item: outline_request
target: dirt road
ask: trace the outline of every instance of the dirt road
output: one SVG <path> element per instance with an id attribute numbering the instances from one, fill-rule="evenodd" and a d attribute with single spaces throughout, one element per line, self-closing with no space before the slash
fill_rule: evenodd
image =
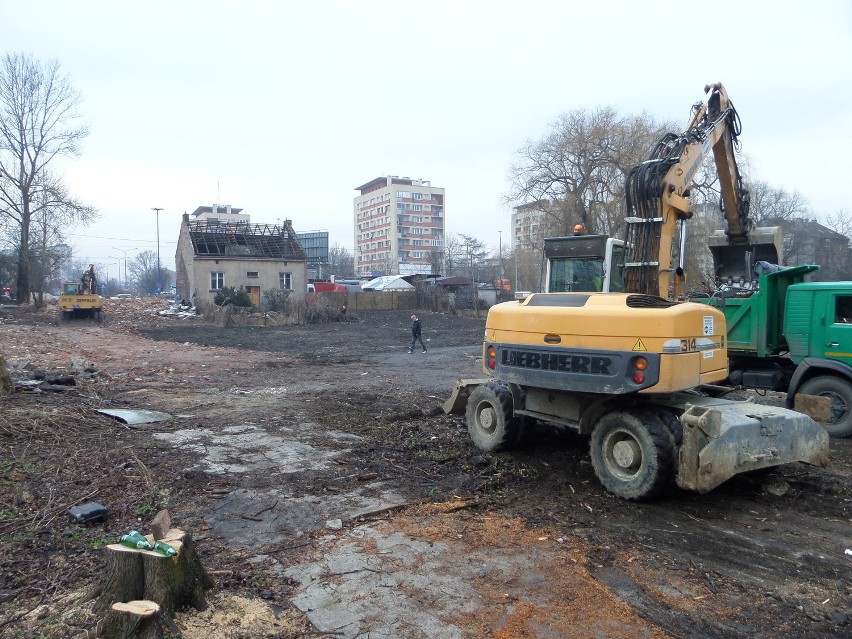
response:
<path id="1" fill-rule="evenodd" d="M 826 470 L 796 464 L 763 478 L 737 478 L 703 497 L 676 491 L 653 503 L 629 504 L 609 496 L 597 483 L 587 456 L 587 439 L 540 429 L 534 441 L 522 450 L 490 455 L 471 447 L 462 421 L 439 410 L 456 377 L 480 376 L 479 351 L 485 319 L 421 313 L 429 353 L 408 354 L 408 312 L 362 314 L 358 321 L 317 326 L 218 328 L 200 321 L 158 317 L 142 306 L 115 308 L 106 326 L 53 327 L 47 315 L 0 314 L 0 350 L 21 379 L 36 371 L 73 372 L 79 384 L 67 392 L 16 394 L 3 402 L 0 535 L 15 553 L 3 553 L 0 596 L 15 603 L 2 614 L 0 636 L 72 636 L 91 622 L 83 602 L 61 613 L 31 607 L 75 595 L 96 581 L 104 558 L 97 548 L 166 506 L 179 526 L 195 531 L 204 563 L 215 573 L 210 610 L 180 618 L 184 636 L 295 637 L 306 631 L 344 637 L 846 637 L 852 632 L 852 525 L 852 441 L 832 440 L 832 463 Z M 94 412 L 103 407 L 163 410 L 175 419 L 132 429 Z M 69 527 L 63 517 L 68 506 L 93 499 L 110 506 L 111 519 L 95 527 Z"/>

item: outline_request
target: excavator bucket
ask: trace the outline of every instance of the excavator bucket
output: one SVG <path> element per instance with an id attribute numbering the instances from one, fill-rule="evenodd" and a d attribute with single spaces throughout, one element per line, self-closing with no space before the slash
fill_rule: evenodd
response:
<path id="1" fill-rule="evenodd" d="M 747 241 L 733 241 L 725 231 L 716 230 L 707 241 L 713 258 L 715 277 L 720 284 L 745 284 L 755 279 L 754 266 L 761 261 L 776 265 L 781 265 L 783 256 L 783 235 L 781 227 L 755 227 L 747 234 Z"/>

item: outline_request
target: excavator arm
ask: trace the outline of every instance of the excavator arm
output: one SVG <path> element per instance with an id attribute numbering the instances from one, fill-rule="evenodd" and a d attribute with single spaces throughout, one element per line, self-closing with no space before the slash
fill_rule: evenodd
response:
<path id="1" fill-rule="evenodd" d="M 679 246 L 675 240 L 678 224 L 692 217 L 689 190 L 704 160 L 712 150 L 721 192 L 721 207 L 726 217 L 727 229 L 723 243 L 726 248 L 737 247 L 736 253 L 744 253 L 750 249 L 752 224 L 749 214 L 749 194 L 743 187 L 734 153 L 740 129 L 739 118 L 723 86 L 718 83 L 705 87 L 705 100 L 694 105 L 689 123 L 683 133 L 665 135 L 652 150 L 649 159 L 633 169 L 627 178 L 627 201 L 625 269 L 625 290 L 632 292 L 679 298 L 683 275 L 685 236 L 682 232 Z M 679 258 L 678 266 L 672 266 L 675 253 Z"/>

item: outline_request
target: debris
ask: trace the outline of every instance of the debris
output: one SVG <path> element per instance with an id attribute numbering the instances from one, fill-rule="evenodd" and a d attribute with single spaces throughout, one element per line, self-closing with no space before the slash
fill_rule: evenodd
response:
<path id="1" fill-rule="evenodd" d="M 326 527 L 330 530 L 341 530 L 343 527 L 343 523 L 341 519 L 333 519 L 326 522 Z"/>
<path id="2" fill-rule="evenodd" d="M 187 301 L 185 300 L 175 300 L 168 305 L 168 307 L 157 312 L 157 315 L 162 316 L 175 317 L 179 319 L 196 318 L 200 318 L 196 308 Z"/>
<path id="3" fill-rule="evenodd" d="M 118 421 L 131 425 L 151 423 L 166 421 L 172 419 L 171 415 L 163 412 L 138 409 L 139 410 L 123 409 L 98 409 L 97 412 L 107 416 L 112 417 Z"/>
<path id="4" fill-rule="evenodd" d="M 773 477 L 763 483 L 761 487 L 763 492 L 780 497 L 785 495 L 790 490 L 790 485 L 785 481 L 779 478 L 775 478 Z"/>
<path id="5" fill-rule="evenodd" d="M 69 520 L 74 523 L 94 523 L 104 521 L 108 518 L 108 509 L 100 503 L 94 502 L 89 502 L 79 506 L 75 506 L 69 509 L 68 514 Z"/>

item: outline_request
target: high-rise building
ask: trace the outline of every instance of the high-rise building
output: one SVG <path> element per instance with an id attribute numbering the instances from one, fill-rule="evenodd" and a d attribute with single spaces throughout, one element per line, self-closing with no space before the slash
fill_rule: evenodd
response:
<path id="1" fill-rule="evenodd" d="M 541 246 L 545 229 L 546 213 L 553 205 L 546 199 L 516 206 L 511 217 L 511 241 L 513 250 L 524 250 L 534 246 Z"/>
<path id="2" fill-rule="evenodd" d="M 357 275 L 364 277 L 393 274 L 439 274 L 443 262 L 445 243 L 445 189 L 431 186 L 431 181 L 397 176 L 377 177 L 355 189 L 360 193 L 354 200 L 354 258 Z"/>

